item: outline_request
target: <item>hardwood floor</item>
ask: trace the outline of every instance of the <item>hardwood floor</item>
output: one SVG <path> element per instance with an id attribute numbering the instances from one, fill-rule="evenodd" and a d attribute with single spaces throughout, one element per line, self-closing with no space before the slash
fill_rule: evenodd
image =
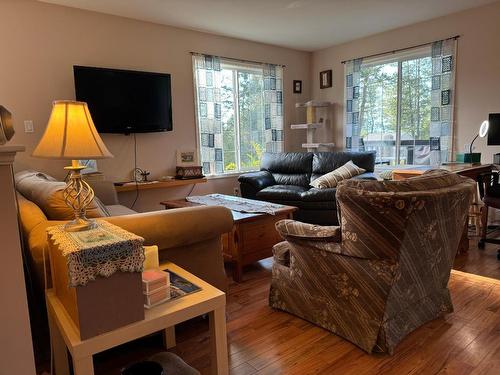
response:
<path id="1" fill-rule="evenodd" d="M 458 256 L 450 282 L 450 286 L 455 312 L 442 319 L 435 320 L 418 329 L 411 334 L 397 347 L 394 355 L 368 355 L 347 341 L 318 327 L 286 313 L 273 310 L 267 305 L 271 260 L 267 259 L 247 268 L 244 274 L 246 279 L 242 284 L 231 283 L 227 307 L 227 321 L 230 368 L 231 374 L 419 374 L 500 374 L 500 280 L 500 262 L 496 260 L 496 250 L 499 246 L 488 244 L 485 250 L 479 250 L 472 240 L 469 253 Z M 209 358 L 208 323 L 200 317 L 177 327 L 178 345 L 173 351 L 204 374 L 209 372 Z M 133 361 L 143 359 L 161 350 L 162 340 L 158 334 L 101 354 L 95 357 L 96 374 L 119 374 L 119 369 Z M 484 276 L 473 275 L 466 272 L 474 272 Z"/>

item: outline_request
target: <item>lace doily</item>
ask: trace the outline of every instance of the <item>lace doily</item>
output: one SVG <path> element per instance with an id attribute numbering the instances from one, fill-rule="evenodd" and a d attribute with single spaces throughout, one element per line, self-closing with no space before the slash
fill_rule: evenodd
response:
<path id="1" fill-rule="evenodd" d="M 80 232 L 66 232 L 63 225 L 46 228 L 49 237 L 59 248 L 67 262 L 68 270 L 69 286 L 73 287 L 86 285 L 90 281 L 95 280 L 97 276 L 109 277 L 117 271 L 126 272 L 142 272 L 145 257 L 143 247 L 144 239 L 105 221 L 98 220 L 98 228 Z"/>

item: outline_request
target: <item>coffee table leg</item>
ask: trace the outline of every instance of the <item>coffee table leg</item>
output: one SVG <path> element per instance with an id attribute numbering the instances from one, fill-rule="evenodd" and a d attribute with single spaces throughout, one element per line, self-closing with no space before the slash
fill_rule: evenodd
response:
<path id="1" fill-rule="evenodd" d="M 231 245 L 232 247 L 231 251 L 233 259 L 233 280 L 238 283 L 242 281 L 242 276 L 243 272 L 242 267 L 242 260 L 240 244 L 240 238 L 239 225 L 235 224 L 233 228 Z"/>
<path id="2" fill-rule="evenodd" d="M 176 346 L 175 326 L 173 326 L 165 329 L 163 333 L 164 337 L 164 345 L 166 349 L 170 349 Z"/>
<path id="3" fill-rule="evenodd" d="M 87 356 L 89 357 L 85 357 L 77 359 L 73 359 L 73 366 L 75 375 L 93 375 L 94 373 L 93 363 L 92 356 Z"/>
<path id="4" fill-rule="evenodd" d="M 209 321 L 211 337 L 211 361 L 212 373 L 218 375 L 225 375 L 229 373 L 228 366 L 228 356 L 227 343 L 226 328 L 225 309 L 224 307 L 220 307 L 209 313 Z"/>

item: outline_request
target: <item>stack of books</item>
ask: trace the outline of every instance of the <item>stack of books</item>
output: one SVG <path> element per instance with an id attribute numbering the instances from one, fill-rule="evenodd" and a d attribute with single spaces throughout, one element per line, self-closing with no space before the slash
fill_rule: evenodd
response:
<path id="1" fill-rule="evenodd" d="M 159 270 L 147 270 L 142 273 L 142 282 L 144 298 L 144 307 L 149 309 L 162 303 L 170 299 L 170 280 L 169 273 Z"/>

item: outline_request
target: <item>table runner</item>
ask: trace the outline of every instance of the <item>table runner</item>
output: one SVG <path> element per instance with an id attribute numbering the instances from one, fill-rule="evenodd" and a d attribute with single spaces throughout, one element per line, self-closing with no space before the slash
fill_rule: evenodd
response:
<path id="1" fill-rule="evenodd" d="M 246 213 L 264 213 L 272 215 L 275 215 L 278 210 L 283 208 L 283 205 L 249 199 L 220 194 L 210 194 L 203 196 L 193 196 L 185 198 L 187 201 L 204 205 L 213 206 L 222 206 L 234 211 Z"/>
<path id="2" fill-rule="evenodd" d="M 119 227 L 102 220 L 97 220 L 98 228 L 79 232 L 66 232 L 63 225 L 47 228 L 47 232 L 51 240 L 58 246 L 67 261 L 68 269 L 69 286 L 73 287 L 86 285 L 90 281 L 95 280 L 97 276 L 109 277 L 117 271 L 126 272 L 142 272 L 145 257 L 143 247 L 144 239 Z"/>

